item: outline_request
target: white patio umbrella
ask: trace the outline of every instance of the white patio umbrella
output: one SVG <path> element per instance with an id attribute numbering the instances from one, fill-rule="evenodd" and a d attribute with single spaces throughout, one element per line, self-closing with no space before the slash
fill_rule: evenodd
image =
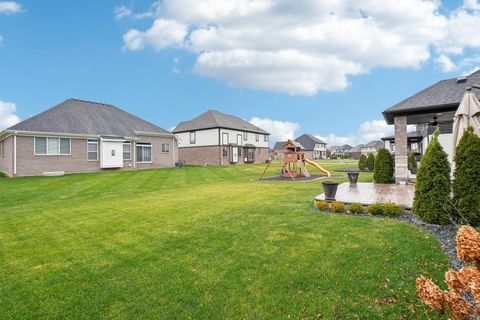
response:
<path id="1" fill-rule="evenodd" d="M 472 126 L 474 128 L 474 132 L 478 135 L 480 135 L 480 103 L 473 92 L 470 90 L 473 88 L 469 87 L 463 97 L 454 117 L 452 140 L 452 156 L 455 156 L 456 147 L 468 126 Z"/>

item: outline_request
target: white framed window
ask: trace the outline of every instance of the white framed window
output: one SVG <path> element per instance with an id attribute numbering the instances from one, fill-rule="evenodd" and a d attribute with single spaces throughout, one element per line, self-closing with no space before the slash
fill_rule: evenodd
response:
<path id="1" fill-rule="evenodd" d="M 256 142 L 259 142 L 259 134 L 257 133 L 256 132 L 255 137 Z"/>
<path id="2" fill-rule="evenodd" d="M 152 145 L 149 143 L 137 143 L 136 152 L 136 157 L 137 163 L 151 163 L 152 161 Z"/>
<path id="3" fill-rule="evenodd" d="M 268 135 L 264 135 L 264 142 L 268 142 Z"/>
<path id="4" fill-rule="evenodd" d="M 190 144 L 196 144 L 196 132 L 194 131 L 192 132 L 190 132 Z"/>
<path id="5" fill-rule="evenodd" d="M 5 158 L 5 151 L 4 140 L 3 140 L 1 141 L 0 142 L 0 156 L 3 158 Z"/>
<path id="6" fill-rule="evenodd" d="M 227 133 L 222 133 L 222 144 L 224 145 L 228 145 L 229 143 L 229 134 Z"/>
<path id="7" fill-rule="evenodd" d="M 242 136 L 243 135 L 239 134 L 237 136 L 237 144 L 238 146 L 242 146 L 243 145 L 242 140 Z"/>
<path id="8" fill-rule="evenodd" d="M 87 145 L 87 159 L 90 161 L 97 161 L 98 159 L 98 140 L 88 140 Z"/>
<path id="9" fill-rule="evenodd" d="M 170 151 L 170 143 L 162 143 L 161 149 L 162 151 L 162 153 L 169 153 Z"/>
<path id="10" fill-rule="evenodd" d="M 71 155 L 71 138 L 42 137 L 34 137 L 34 155 Z"/>
<path id="11" fill-rule="evenodd" d="M 124 142 L 123 145 L 123 160 L 126 161 L 131 160 L 131 142 Z"/>
<path id="12" fill-rule="evenodd" d="M 245 131 L 243 134 L 243 138 L 245 142 L 246 141 L 248 140 L 248 132 Z"/>

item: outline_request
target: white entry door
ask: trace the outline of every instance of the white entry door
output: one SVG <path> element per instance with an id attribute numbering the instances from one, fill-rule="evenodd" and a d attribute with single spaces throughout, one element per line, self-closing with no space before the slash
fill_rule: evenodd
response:
<path id="1" fill-rule="evenodd" d="M 232 163 L 238 163 L 238 147 L 232 147 Z"/>

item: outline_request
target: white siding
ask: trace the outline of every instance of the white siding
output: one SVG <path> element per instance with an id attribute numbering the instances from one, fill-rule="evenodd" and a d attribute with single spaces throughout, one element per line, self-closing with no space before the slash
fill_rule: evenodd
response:
<path id="1" fill-rule="evenodd" d="M 199 130 L 195 131 L 196 135 L 196 144 L 190 144 L 190 132 L 183 132 L 175 135 L 180 139 L 178 143 L 179 147 L 190 147 L 213 146 L 217 146 L 219 143 L 218 130 L 216 127 L 215 129 Z"/>
<path id="2" fill-rule="evenodd" d="M 266 139 L 264 134 L 259 134 L 259 140 L 257 143 L 255 133 L 249 132 L 247 132 L 247 140 L 244 139 L 244 131 L 235 130 L 227 129 L 221 129 L 222 134 L 224 133 L 228 133 L 229 137 L 229 143 L 232 144 L 237 144 L 237 135 L 241 135 L 241 140 L 242 146 L 246 144 L 250 144 L 260 148 L 268 148 L 269 144 L 269 142 L 264 140 Z"/>

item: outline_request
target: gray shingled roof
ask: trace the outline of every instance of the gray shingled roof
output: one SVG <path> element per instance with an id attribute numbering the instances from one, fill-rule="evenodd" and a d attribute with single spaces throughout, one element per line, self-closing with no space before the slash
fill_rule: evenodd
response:
<path id="1" fill-rule="evenodd" d="M 300 143 L 304 148 L 306 150 L 311 151 L 309 150 L 314 150 L 316 144 L 326 144 L 322 140 L 317 138 L 314 136 L 310 134 L 304 134 L 295 139 L 295 141 Z"/>
<path id="2" fill-rule="evenodd" d="M 171 134 L 170 132 L 155 125 L 139 118 L 112 105 L 99 103 L 76 99 L 68 99 L 56 106 L 11 127 L 6 130 L 13 130 L 35 132 L 58 133 L 103 136 L 126 137 L 134 137 L 136 131 L 146 132 L 160 134 Z"/>
<path id="3" fill-rule="evenodd" d="M 345 144 L 341 146 L 332 146 L 329 148 L 327 149 L 331 151 L 336 149 L 343 150 L 351 150 L 353 147 L 347 144 Z"/>
<path id="4" fill-rule="evenodd" d="M 442 80 L 387 109 L 383 113 L 388 123 L 393 123 L 393 114 L 398 114 L 405 113 L 426 111 L 437 108 L 454 108 L 458 107 L 467 87 L 473 84 L 480 84 L 480 70 L 479 70 L 467 76 L 467 80 L 464 82 L 457 82 L 457 78 Z M 480 97 L 480 91 L 475 90 L 478 99 Z"/>
<path id="5" fill-rule="evenodd" d="M 215 128 L 219 128 L 232 129 L 251 132 L 265 134 L 269 135 L 269 133 L 262 129 L 257 127 L 249 122 L 240 118 L 236 116 L 225 114 L 215 110 L 208 110 L 208 111 L 193 119 L 193 120 L 181 122 L 173 131 L 175 133 L 198 130 Z"/>

